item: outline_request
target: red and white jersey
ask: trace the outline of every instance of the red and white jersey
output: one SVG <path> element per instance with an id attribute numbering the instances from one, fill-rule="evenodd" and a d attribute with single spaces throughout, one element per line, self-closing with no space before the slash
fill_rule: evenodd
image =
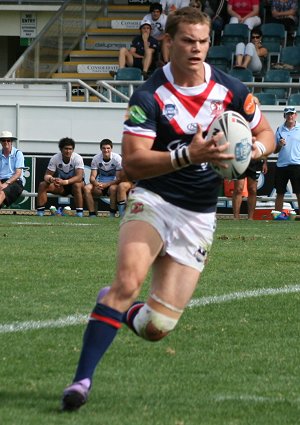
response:
<path id="1" fill-rule="evenodd" d="M 234 110 L 242 114 L 249 123 L 251 129 L 258 125 L 262 114 L 253 101 L 253 97 L 243 83 L 218 69 L 205 63 L 205 82 L 199 86 L 193 87 L 179 87 L 175 85 L 169 64 L 158 70 L 141 86 L 133 94 L 129 103 L 128 119 L 124 122 L 124 133 L 153 139 L 152 150 L 165 151 L 170 151 L 180 146 L 189 144 L 197 130 L 197 125 L 201 124 L 205 136 L 209 127 L 216 116 L 227 110 Z M 139 185 L 161 195 L 165 200 L 180 207 L 199 212 L 209 212 L 215 210 L 221 182 L 220 176 L 212 169 L 208 163 L 193 165 L 166 175 L 139 181 Z"/>

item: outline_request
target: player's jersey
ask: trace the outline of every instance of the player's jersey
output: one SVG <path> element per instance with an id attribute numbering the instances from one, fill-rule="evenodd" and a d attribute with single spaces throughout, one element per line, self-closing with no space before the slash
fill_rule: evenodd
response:
<path id="1" fill-rule="evenodd" d="M 77 153 L 73 152 L 69 163 L 64 163 L 61 151 L 53 156 L 50 160 L 47 168 L 60 178 L 66 180 L 74 176 L 76 169 L 84 169 L 84 165 L 83 158 Z"/>
<path id="2" fill-rule="evenodd" d="M 197 123 L 201 124 L 205 136 L 214 118 L 225 110 L 234 110 L 242 114 L 249 123 L 252 130 L 260 121 L 261 115 L 260 109 L 255 107 L 252 96 L 245 85 L 238 80 L 205 63 L 205 82 L 197 87 L 179 87 L 173 84 L 173 78 L 169 64 L 158 70 L 141 86 L 135 91 L 130 99 L 128 117 L 124 124 L 124 134 L 128 134 L 153 139 L 152 150 L 165 151 L 171 151 L 180 146 L 189 144 L 197 130 Z M 157 193 L 170 203 L 189 210 L 201 212 L 215 211 L 220 188 L 221 178 L 206 162 L 184 168 L 165 175 L 138 181 L 138 185 Z"/>
<path id="3" fill-rule="evenodd" d="M 101 182 L 108 182 L 116 180 L 116 173 L 122 169 L 122 159 L 120 155 L 116 153 L 112 152 L 111 157 L 109 161 L 104 161 L 102 152 L 94 156 L 91 163 L 91 170 L 97 170 L 97 180 Z"/>

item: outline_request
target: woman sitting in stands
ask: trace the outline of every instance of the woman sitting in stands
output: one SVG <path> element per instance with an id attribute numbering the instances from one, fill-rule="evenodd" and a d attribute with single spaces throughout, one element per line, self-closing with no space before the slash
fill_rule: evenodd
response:
<path id="1" fill-rule="evenodd" d="M 258 29 L 253 29 L 251 33 L 251 41 L 245 45 L 245 43 L 238 43 L 236 47 L 235 56 L 236 57 L 235 68 L 240 68 L 249 69 L 253 72 L 260 72 L 262 68 L 263 64 L 262 59 L 267 57 L 269 51 L 262 44 L 262 32 Z"/>

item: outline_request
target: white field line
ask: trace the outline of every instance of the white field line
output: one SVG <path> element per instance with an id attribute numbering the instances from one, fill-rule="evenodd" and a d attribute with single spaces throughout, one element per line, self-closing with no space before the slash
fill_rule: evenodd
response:
<path id="1" fill-rule="evenodd" d="M 293 400 L 281 397 L 268 397 L 264 396 L 248 395 L 240 395 L 236 394 L 238 395 L 221 395 L 214 397 L 213 398 L 214 401 L 219 402 L 223 402 L 230 401 L 239 402 L 250 403 L 248 402 L 255 403 L 260 403 L 267 404 L 265 403 L 275 404 L 280 403 L 299 404 L 300 400 L 300 398 L 295 399 Z"/>
<path id="2" fill-rule="evenodd" d="M 269 288 L 253 290 L 252 291 L 236 292 L 219 296 L 214 296 L 192 299 L 188 306 L 191 308 L 213 304 L 219 304 L 232 301 L 257 297 L 275 295 L 296 293 L 300 291 L 300 285 L 293 285 L 280 288 Z M 72 316 L 68 316 L 57 320 L 37 321 L 17 322 L 9 324 L 4 324 L 0 325 L 0 334 L 5 333 L 21 332 L 25 331 L 48 328 L 58 328 L 86 323 L 88 319 L 88 315 L 74 315 Z"/>

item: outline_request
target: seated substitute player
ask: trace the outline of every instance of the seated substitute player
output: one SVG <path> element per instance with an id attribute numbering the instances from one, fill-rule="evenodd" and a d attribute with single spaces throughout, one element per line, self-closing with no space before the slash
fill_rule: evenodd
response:
<path id="1" fill-rule="evenodd" d="M 12 136 L 11 132 L 6 130 L 1 132 L 0 137 L 2 148 L 0 156 L 0 209 L 3 205 L 10 206 L 20 196 L 23 190 L 23 178 L 24 160 L 24 156 L 22 152 L 16 148 L 12 146 L 13 141 L 17 140 L 17 138 Z"/>
<path id="2" fill-rule="evenodd" d="M 122 159 L 119 154 L 112 152 L 113 144 L 110 139 L 103 139 L 100 143 L 100 148 L 101 152 L 93 157 L 91 165 L 90 183 L 84 187 L 84 194 L 87 207 L 89 211 L 89 216 L 96 216 L 94 197 L 106 196 L 110 196 L 110 217 L 115 217 L 117 210 L 117 196 L 118 184 L 120 183 L 121 179 L 120 173 L 122 168 Z"/>
<path id="3" fill-rule="evenodd" d="M 76 210 L 76 216 L 83 217 L 83 199 L 84 177 L 84 165 L 83 158 L 78 154 L 74 152 L 75 147 L 75 143 L 73 139 L 66 137 L 59 141 L 59 145 L 60 152 L 54 155 L 50 160 L 43 181 L 39 183 L 37 201 L 37 216 L 44 216 L 45 207 L 47 200 L 47 194 L 51 193 L 59 195 L 63 197 L 72 194 L 74 198 Z"/>
<path id="4" fill-rule="evenodd" d="M 167 17 L 166 34 L 170 50 L 170 62 L 155 72 L 145 83 L 135 90 L 129 102 L 128 114 L 124 126 L 122 145 L 122 160 L 125 173 L 137 185 L 129 193 L 127 208 L 120 227 L 116 273 L 110 288 L 100 291 L 85 332 L 79 363 L 72 384 L 64 390 L 62 404 L 63 410 L 76 410 L 86 402 L 92 385 L 95 368 L 114 339 L 123 322 L 139 336 L 149 341 L 158 341 L 174 330 L 197 285 L 212 243 L 216 220 L 216 206 L 222 178 L 213 170 L 210 163 L 222 168 L 227 168 L 225 160 L 233 159 L 233 155 L 224 153 L 229 144 L 219 145 L 220 133 L 205 141 L 204 135 L 214 119 L 216 114 L 226 110 L 233 110 L 242 114 L 249 123 L 253 137 L 252 158 L 257 159 L 272 152 L 275 147 L 272 129 L 243 83 L 204 62 L 209 48 L 211 23 L 209 17 L 196 9 L 188 7 L 176 10 Z M 136 302 L 145 279 L 152 268 L 150 292 L 146 302 Z"/>

